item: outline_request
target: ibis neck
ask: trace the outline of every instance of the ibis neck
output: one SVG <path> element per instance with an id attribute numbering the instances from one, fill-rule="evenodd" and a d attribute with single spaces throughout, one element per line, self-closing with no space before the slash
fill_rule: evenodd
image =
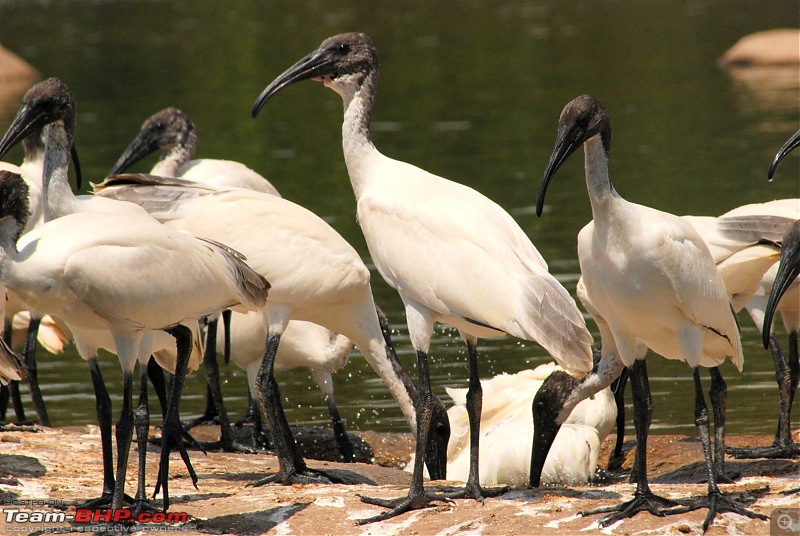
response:
<path id="1" fill-rule="evenodd" d="M 621 373 L 624 367 L 623 363 L 616 352 L 610 352 L 606 355 L 603 355 L 596 369 L 579 381 L 568 398 L 557 419 L 557 423 L 560 425 L 564 423 L 574 408 L 583 400 L 597 393 L 611 384 Z"/>
<path id="2" fill-rule="evenodd" d="M 190 161 L 196 150 L 196 142 L 191 139 L 185 144 L 177 144 L 168 151 L 164 152 L 159 160 L 151 170 L 151 174 L 166 177 L 176 177 L 181 167 Z"/>
<path id="3" fill-rule="evenodd" d="M 370 134 L 370 123 L 377 85 L 377 72 L 371 70 L 359 82 L 355 82 L 336 90 L 342 95 L 344 106 L 344 117 L 342 129 L 343 151 L 348 171 L 355 194 L 358 200 L 368 178 L 367 163 L 372 155 L 376 154 L 377 150 L 372 142 Z"/>
<path id="4" fill-rule="evenodd" d="M 390 335 L 383 332 L 375 311 L 375 307 L 370 296 L 369 306 L 365 306 L 351 318 L 357 320 L 358 329 L 338 329 L 338 331 L 346 335 L 361 352 L 368 363 L 381 379 L 388 389 L 405 417 L 412 432 L 416 434 L 416 416 L 415 401 L 417 397 L 416 388 L 410 378 L 400 365 Z"/>
<path id="5" fill-rule="evenodd" d="M 22 228 L 19 221 L 11 215 L 0 218 L 0 274 L 3 273 L 5 265 L 8 261 L 9 255 L 17 252 L 17 242 L 22 232 Z"/>
<path id="6" fill-rule="evenodd" d="M 610 180 L 608 165 L 608 154 L 599 135 L 589 138 L 584 144 L 585 160 L 585 174 L 594 220 L 602 219 L 602 214 L 608 211 L 612 205 L 619 197 Z"/>
<path id="7" fill-rule="evenodd" d="M 72 212 L 72 208 L 75 201 L 75 195 L 70 187 L 68 175 L 70 151 L 72 139 L 60 123 L 53 123 L 45 127 L 46 146 L 44 159 L 43 178 L 43 189 L 44 221 L 46 222 Z"/>

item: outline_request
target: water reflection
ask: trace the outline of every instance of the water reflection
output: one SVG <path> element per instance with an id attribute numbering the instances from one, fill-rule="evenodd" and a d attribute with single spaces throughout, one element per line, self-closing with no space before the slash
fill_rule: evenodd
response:
<path id="1" fill-rule="evenodd" d="M 743 112 L 753 117 L 757 131 L 763 133 L 778 131 L 789 131 L 797 126 L 797 119 L 800 114 L 800 64 L 784 65 L 734 67 L 727 69 L 736 93 L 736 105 Z"/>

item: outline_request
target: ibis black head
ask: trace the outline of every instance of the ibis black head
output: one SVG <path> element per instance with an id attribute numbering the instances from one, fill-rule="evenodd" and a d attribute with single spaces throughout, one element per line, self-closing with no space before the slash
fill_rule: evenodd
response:
<path id="1" fill-rule="evenodd" d="M 0 143 L 0 158 L 6 154 L 8 150 L 20 142 L 29 135 L 35 133 L 46 125 L 59 121 L 63 123 L 65 130 L 70 138 L 74 136 L 76 117 L 76 103 L 73 95 L 64 82 L 57 78 L 50 78 L 33 86 L 24 96 L 22 105 L 8 130 Z"/>
<path id="2" fill-rule="evenodd" d="M 177 108 L 169 107 L 154 114 L 144 122 L 138 135 L 125 150 L 109 173 L 109 177 L 123 172 L 139 161 L 156 151 L 161 150 L 163 156 L 175 147 L 185 147 L 192 152 L 196 149 L 196 138 L 195 125 L 185 112 Z"/>
<path id="3" fill-rule="evenodd" d="M 5 170 L 0 170 L 0 220 L 10 216 L 18 222 L 18 227 L 20 231 L 25 227 L 29 216 L 28 203 L 28 186 L 19 174 Z"/>
<path id="4" fill-rule="evenodd" d="M 359 84 L 367 73 L 378 70 L 378 60 L 376 51 L 369 36 L 362 33 L 345 33 L 328 38 L 315 50 L 304 57 L 271 82 L 257 98 L 251 110 L 251 115 L 255 117 L 267 101 L 280 90 L 298 81 L 311 79 L 336 88 L 339 84 L 352 83 Z"/>
<path id="5" fill-rule="evenodd" d="M 530 485 L 537 488 L 540 484 L 541 475 L 550 449 L 561 426 L 570 412 L 564 410 L 570 397 L 581 382 L 560 369 L 555 371 L 546 378 L 534 397 L 533 404 L 534 435 L 530 469 Z"/>
<path id="6" fill-rule="evenodd" d="M 610 152 L 611 132 L 610 121 L 605 110 L 597 99 L 590 95 L 582 95 L 569 102 L 564 108 L 560 116 L 555 146 L 543 175 L 537 198 L 537 215 L 541 216 L 546 192 L 550 182 L 557 171 L 570 155 L 586 141 L 599 134 L 606 152 Z"/>
<path id="7" fill-rule="evenodd" d="M 765 349 L 769 347 L 772 323 L 778 305 L 784 295 L 800 273 L 800 220 L 796 220 L 786 233 L 782 241 L 778 272 L 775 277 L 765 310 L 765 314 L 762 329 L 762 339 Z"/>
<path id="8" fill-rule="evenodd" d="M 79 161 L 73 143 L 77 118 L 76 103 L 74 96 L 66 84 L 58 78 L 52 77 L 37 84 L 30 88 L 23 98 L 23 102 L 15 118 L 0 142 L 0 158 L 7 154 L 9 150 L 30 136 L 39 136 L 39 132 L 46 126 L 52 123 L 58 123 L 62 124 L 67 137 L 65 141 L 69 146 L 75 169 L 77 185 L 80 189 L 81 178 Z"/>

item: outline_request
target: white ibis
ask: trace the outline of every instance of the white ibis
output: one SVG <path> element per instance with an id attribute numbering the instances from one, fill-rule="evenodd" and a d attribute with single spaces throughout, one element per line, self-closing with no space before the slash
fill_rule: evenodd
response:
<path id="1" fill-rule="evenodd" d="M 280 463 L 280 472 L 256 481 L 256 486 L 274 481 L 285 484 L 334 481 L 347 482 L 333 474 L 309 468 L 299 453 L 284 415 L 277 383 L 274 378 L 275 359 L 289 320 L 306 320 L 349 338 L 385 383 L 413 430 L 415 426 L 415 388 L 404 373 L 389 356 L 390 348 L 381 329 L 371 291 L 369 271 L 353 247 L 326 222 L 310 211 L 283 198 L 242 188 L 217 190 L 181 179 L 144 175 L 123 175 L 116 178 L 111 176 L 96 194 L 138 203 L 155 217 L 170 227 L 213 239 L 226 244 L 247 256 L 248 263 L 272 283 L 267 311 L 269 320 L 266 348 L 255 381 L 258 402 L 266 420 Z M 449 428 L 443 405 L 439 401 L 435 433 L 418 439 L 429 452 L 434 475 L 444 476 Z"/>
<path id="2" fill-rule="evenodd" d="M 342 134 L 344 156 L 357 204 L 357 216 L 373 261 L 386 282 L 398 291 L 404 303 L 411 342 L 417 353 L 422 401 L 418 418 L 418 440 L 427 436 L 431 393 L 427 357 L 435 321 L 456 327 L 468 348 L 470 382 L 467 403 L 471 426 L 471 468 L 466 488 L 455 493 L 452 497 L 472 497 L 481 502 L 486 493 L 479 484 L 479 438 L 481 395 L 476 344 L 479 338 L 511 335 L 540 343 L 569 373 L 582 374 L 591 370 L 591 337 L 572 297 L 547 270 L 547 264 L 526 235 L 504 209 L 472 188 L 437 176 L 409 164 L 386 157 L 377 150 L 370 137 L 370 119 L 377 88 L 379 65 L 376 51 L 369 37 L 358 32 L 333 36 L 270 83 L 253 104 L 252 115 L 257 115 L 267 101 L 284 87 L 307 78 L 322 83 L 342 96 L 344 107 Z M 427 505 L 443 496 L 425 492 L 422 481 L 424 455 L 418 442 L 412 483 L 408 496 L 393 500 L 363 498 L 366 502 L 389 508 L 385 513 L 359 522 L 382 520 Z M 503 492 L 503 488 L 490 491 L 493 496 Z"/>
<path id="3" fill-rule="evenodd" d="M 771 337 L 772 325 L 775 312 L 783 309 L 784 326 L 790 331 L 789 346 L 789 359 L 783 375 L 789 378 L 785 399 L 788 407 L 779 426 L 778 435 L 783 427 L 784 433 L 782 437 L 776 437 L 776 442 L 782 440 L 783 446 L 792 443 L 794 456 L 798 453 L 798 445 L 793 443 L 789 430 L 789 417 L 793 400 L 800 382 L 800 359 L 798 355 L 798 328 L 800 328 L 800 282 L 798 278 L 800 271 L 800 219 L 797 219 L 783 238 L 779 264 L 764 311 L 762 335 L 765 348 L 775 343 Z M 776 154 L 768 170 L 768 177 L 771 181 L 779 164 L 790 152 L 800 146 L 800 130 L 797 130 L 786 142 Z"/>
<path id="4" fill-rule="evenodd" d="M 159 160 L 151 170 L 150 174 L 168 177 L 180 177 L 197 183 L 220 187 L 240 187 L 280 196 L 278 190 L 264 177 L 240 162 L 217 159 L 193 159 L 197 146 L 197 135 L 194 123 L 183 110 L 173 107 L 168 107 L 154 114 L 144 122 L 137 137 L 130 143 L 108 174 L 115 175 L 128 169 L 137 162 L 156 151 L 161 151 Z"/>
<path id="5" fill-rule="evenodd" d="M 800 215 L 800 199 L 780 199 L 761 203 L 747 204 L 729 211 L 718 217 L 702 216 L 681 216 L 684 220 L 690 222 L 709 248 L 725 286 L 735 312 L 745 308 L 758 329 L 762 329 L 766 303 L 777 269 L 781 241 L 785 232 Z M 795 283 L 793 292 L 796 297 L 781 304 L 780 313 L 790 334 L 789 357 L 785 358 L 776 340 L 770 339 L 770 350 L 776 369 L 776 377 L 779 386 L 780 416 L 774 444 L 768 447 L 742 448 L 725 448 L 737 458 L 760 457 L 794 457 L 797 449 L 791 437 L 789 422 L 791 412 L 789 363 L 796 361 L 796 344 L 792 343 L 800 313 L 800 297 L 797 293 L 800 286 Z M 715 427 L 717 454 L 714 459 L 719 469 L 725 457 L 721 450 L 724 444 L 724 424 L 716 422 Z M 624 389 L 626 375 L 623 374 L 618 396 Z M 617 446 L 622 447 L 618 436 Z"/>
<path id="6" fill-rule="evenodd" d="M 198 318 L 236 305 L 248 310 L 263 309 L 269 284 L 244 263 L 240 255 L 223 246 L 166 228 L 136 206 L 100 198 L 77 200 L 66 182 L 75 129 L 76 111 L 75 98 L 64 83 L 52 77 L 30 89 L 11 127 L 0 142 L 0 156 L 36 128 L 43 128 L 47 142 L 44 173 L 45 213 L 57 216 L 19 239 L 27 214 L 27 189 L 18 175 L 7 175 L 3 200 L 6 209 L 2 220 L 3 259 L 0 263 L 0 281 L 34 309 L 62 320 L 74 336 L 79 351 L 91 364 L 97 360 L 87 358 L 87 348 L 97 350 L 93 332 L 110 332 L 123 370 L 124 391 L 122 415 L 117 425 L 118 460 L 112 507 L 118 508 L 122 505 L 129 447 L 134 423 L 131 398 L 133 368 L 137 361 L 145 363 L 156 347 L 154 331 L 166 331 L 177 340 L 176 374 L 163 431 L 163 440 L 158 489 L 163 485 L 164 507 L 169 508 L 168 483 L 169 451 L 176 444 L 193 476 L 193 470 L 184 449 L 177 407 L 192 344 L 192 331 L 179 323 Z M 103 212 L 98 208 L 117 206 L 117 213 Z M 143 479 L 136 499 L 144 500 Z M 93 382 L 103 381 L 93 370 Z"/>
<path id="7" fill-rule="evenodd" d="M 548 376 L 561 368 L 548 362 L 533 369 L 526 369 L 514 374 L 502 374 L 482 381 L 483 401 L 481 420 L 481 433 L 480 484 L 500 484 L 515 487 L 528 486 L 533 433 L 532 404 L 534 396 Z M 615 423 L 617 411 L 615 400 L 611 388 L 607 387 L 594 395 L 581 401 L 570 414 L 559 431 L 542 473 L 542 483 L 575 485 L 588 483 L 595 475 L 601 444 Z M 469 469 L 469 424 L 466 406 L 467 388 L 446 388 L 455 404 L 448 409 L 451 431 L 448 453 L 447 476 L 449 480 L 467 481 Z M 413 457 L 405 470 L 413 468 Z"/>
<path id="8" fill-rule="evenodd" d="M 37 218 L 36 223 L 76 212 L 111 212 L 147 216 L 141 208 L 131 204 L 122 204 L 105 199 L 97 199 L 89 195 L 74 196 L 68 179 L 69 159 L 72 159 L 77 181 L 80 187 L 81 177 L 77 154 L 73 145 L 64 148 L 65 153 L 63 165 L 57 164 L 47 158 L 47 143 L 51 143 L 53 132 L 48 132 L 44 126 L 47 119 L 58 115 L 70 107 L 74 108 L 74 98 L 64 83 L 56 78 L 50 78 L 33 86 L 23 98 L 23 104 L 3 140 L 0 157 L 4 156 L 17 143 L 22 142 L 25 147 L 25 161 L 20 169 L 26 181 L 32 184 L 39 178 L 39 183 L 29 190 L 29 200 Z M 32 311 L 28 334 L 22 356 L 34 406 L 42 424 L 49 426 L 49 420 L 39 386 L 35 353 L 37 336 L 42 314 L 38 311 Z M 31 115 L 33 110 L 40 114 L 34 121 Z M 73 124 L 64 126 L 68 129 L 74 127 L 74 117 L 69 119 Z M 26 224 L 26 230 L 32 229 L 31 224 Z M 14 309 L 9 309 L 9 313 L 16 313 Z M 41 209 L 41 220 L 37 215 Z"/>
<path id="9" fill-rule="evenodd" d="M 137 136 L 126 148 L 109 174 L 113 176 L 122 173 L 153 152 L 160 151 L 160 158 L 149 174 L 165 177 L 179 177 L 183 180 L 212 189 L 245 188 L 280 197 L 280 193 L 266 178 L 239 162 L 215 159 L 192 159 L 196 153 L 197 139 L 195 124 L 185 112 L 175 107 L 168 107 L 154 114 L 145 120 Z M 340 452 L 345 461 L 353 461 L 353 447 L 344 428 L 334 397 L 332 373 L 345 365 L 353 344 L 344 337 L 309 322 L 295 321 L 286 326 L 275 362 L 276 372 L 307 366 L 326 400 Z M 210 319 L 207 328 L 209 337 L 215 339 L 206 345 L 207 352 L 205 356 L 208 385 L 206 412 L 193 423 L 208 421 L 217 416 L 220 422 L 221 438 L 217 444 L 224 450 L 233 451 L 249 450 L 234 441 L 222 395 L 215 352 L 233 350 L 233 362 L 248 372 L 252 391 L 257 370 L 263 356 L 266 330 L 257 313 L 241 314 L 233 313 L 225 324 L 230 330 L 224 341 L 216 338 L 217 319 Z M 105 187 L 105 183 L 93 185 L 98 193 Z"/>
<path id="10" fill-rule="evenodd" d="M 24 152 L 23 161 L 19 166 L 8 162 L 0 161 L 0 170 L 6 170 L 20 174 L 27 183 L 29 190 L 29 204 L 31 215 L 26 226 L 25 232 L 42 223 L 42 175 L 44 163 L 44 142 L 41 129 L 29 133 L 22 142 Z M 44 426 L 51 426 L 38 382 L 38 371 L 36 366 L 35 357 L 27 357 L 26 376 L 33 405 L 40 424 Z M 25 421 L 26 419 L 17 381 L 13 380 L 2 389 L 8 389 L 10 398 L 18 421 Z M 16 313 L 25 309 L 12 293 L 7 293 L 7 300 L 5 308 L 5 327 L 7 327 Z M 27 344 L 35 345 L 37 330 L 35 320 L 28 332 Z M 25 348 L 22 356 L 34 356 L 29 347 Z M 5 333 L 6 339 L 9 343 L 9 334 Z"/>
<path id="11" fill-rule="evenodd" d="M 722 495 L 716 482 L 717 476 L 710 444 L 708 412 L 700 381 L 699 366 L 710 367 L 712 379 L 711 396 L 715 416 L 724 416 L 725 387 L 717 366 L 729 358 L 741 371 L 743 359 L 738 326 L 724 284 L 706 244 L 690 224 L 677 216 L 626 201 L 614 190 L 609 177 L 608 162 L 611 140 L 611 130 L 608 115 L 597 99 L 588 94 L 570 101 L 561 112 L 555 145 L 542 179 L 537 200 L 537 214 L 541 214 L 547 188 L 556 172 L 577 148 L 584 146 L 586 182 L 594 219 L 578 234 L 578 253 L 582 276 L 590 302 L 601 318 L 602 356 L 599 369 L 608 368 L 602 361 L 620 360 L 629 370 L 632 382 L 637 443 L 635 474 L 637 485 L 634 499 L 621 505 L 584 513 L 612 513 L 599 523 L 605 525 L 646 510 L 657 515 L 679 513 L 703 507 L 710 509 L 703 525 L 704 531 L 718 513 L 729 511 L 752 517 L 764 518 Z M 695 390 L 695 422 L 702 442 L 708 476 L 708 495 L 681 507 L 665 510 L 673 503 L 654 494 L 648 487 L 646 469 L 646 438 L 652 411 L 644 354 L 644 346 L 666 358 L 684 361 L 692 368 Z M 554 413 L 558 413 L 558 402 L 538 396 L 534 403 Z M 538 484 L 538 467 L 531 467 L 532 483 Z M 535 444 L 532 466 L 541 463 Z M 593 374 L 580 382 L 594 382 L 599 374 Z M 535 423 L 536 435 L 546 428 Z"/>

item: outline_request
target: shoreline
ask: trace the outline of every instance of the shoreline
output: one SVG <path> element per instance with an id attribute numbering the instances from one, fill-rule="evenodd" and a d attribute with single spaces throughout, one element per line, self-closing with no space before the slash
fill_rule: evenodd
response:
<path id="1" fill-rule="evenodd" d="M 413 439 L 408 435 L 365 432 L 356 434 L 373 449 L 376 462 L 385 465 L 307 460 L 312 468 L 355 472 L 376 484 L 246 487 L 247 483 L 278 467 L 276 458 L 269 454 L 238 454 L 189 451 L 199 478 L 198 489 L 194 488 L 178 455 L 171 456 L 170 513 L 186 513 L 190 518 L 186 523 L 144 529 L 179 530 L 185 534 L 328 534 L 397 535 L 478 534 L 484 535 L 577 534 L 596 530 L 599 516 L 579 517 L 580 510 L 613 505 L 630 498 L 634 487 L 626 479 L 633 459 L 633 439 L 626 441 L 622 469 L 609 471 L 602 484 L 512 490 L 499 497 L 486 499 L 482 507 L 472 500 L 459 500 L 408 513 L 383 522 L 358 527 L 355 520 L 378 514 L 382 509 L 362 503 L 358 494 L 390 498 L 406 495 L 411 475 L 397 468 L 412 453 Z M 26 533 L 43 528 L 42 523 L 8 523 L 9 508 L 25 512 L 73 512 L 72 504 L 99 495 L 102 469 L 98 428 L 92 425 L 27 432 L 0 432 L 0 515 L 0 533 Z M 720 485 L 724 494 L 746 503 L 754 511 L 769 515 L 779 508 L 800 507 L 800 494 L 784 495 L 783 491 L 800 486 L 800 460 L 737 460 L 726 457 L 726 467 L 743 475 L 733 484 Z M 648 469 L 653 492 L 673 499 L 706 494 L 703 476 L 705 472 L 699 441 L 691 436 L 651 435 L 648 444 Z M 706 509 L 678 516 L 656 517 L 644 512 L 602 530 L 606 534 L 699 534 Z M 770 523 L 731 514 L 721 514 L 706 534 L 770 534 Z M 771 444 L 771 436 L 733 435 L 726 440 L 732 446 Z M 150 444 L 147 454 L 149 492 L 157 472 L 158 446 Z M 135 490 L 138 455 L 134 447 L 131 452 L 126 490 L 131 493 Z M 214 438 L 216 427 L 195 428 L 197 439 Z M 611 436 L 606 440 L 600 462 L 605 467 L 614 441 Z"/>

